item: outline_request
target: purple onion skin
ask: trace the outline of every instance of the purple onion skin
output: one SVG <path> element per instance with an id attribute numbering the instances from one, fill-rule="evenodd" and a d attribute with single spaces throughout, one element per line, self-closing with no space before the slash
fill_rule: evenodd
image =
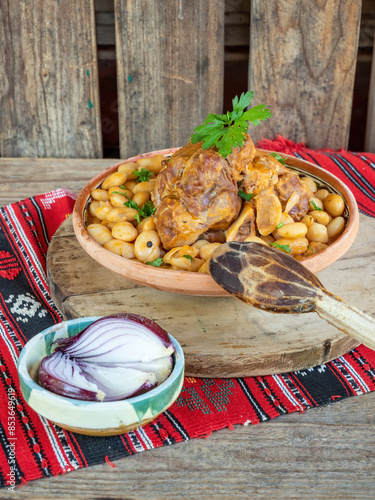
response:
<path id="1" fill-rule="evenodd" d="M 152 320 L 143 316 L 131 313 L 117 313 L 115 314 L 109 315 L 99 319 L 89 325 L 84 329 L 73 337 L 67 338 L 56 339 L 53 344 L 57 345 L 54 351 L 64 351 L 78 340 L 91 326 L 100 322 L 106 321 L 114 318 L 128 320 L 140 324 L 144 326 L 153 332 L 162 342 L 167 348 L 173 345 L 171 341 L 167 332 L 156 323 Z"/>
<path id="2" fill-rule="evenodd" d="M 60 351 L 64 353 L 66 349 L 75 344 L 78 339 L 93 325 L 101 322 L 113 319 L 122 319 L 134 322 L 144 326 L 151 331 L 158 337 L 165 347 L 169 347 L 173 345 L 167 332 L 156 323 L 150 319 L 143 316 L 131 313 L 119 313 L 103 317 L 90 324 L 80 332 L 73 337 L 56 339 L 53 343 L 56 352 Z M 79 388 L 65 382 L 55 377 L 44 369 L 44 361 L 52 357 L 49 356 L 43 359 L 39 371 L 39 381 L 41 386 L 50 391 L 59 395 L 73 399 L 98 402 L 97 393 L 95 392 Z M 137 396 L 147 392 L 158 385 L 157 383 L 153 384 L 146 382 L 132 394 L 127 395 L 124 399 Z M 102 401 L 114 401 L 110 398 L 106 398 Z"/>
<path id="3" fill-rule="evenodd" d="M 59 395 L 73 399 L 98 402 L 100 401 L 97 397 L 97 393 L 95 392 L 76 387 L 60 380 L 52 375 L 44 369 L 44 361 L 52 357 L 50 355 L 42 360 L 39 370 L 39 382 L 42 387 L 49 391 Z M 146 382 L 133 393 L 128 394 L 123 400 L 143 394 L 156 387 L 158 383 L 153 384 L 148 382 Z M 102 401 L 119 401 L 120 399 L 105 397 Z"/>
<path id="4" fill-rule="evenodd" d="M 62 396 L 67 397 L 74 399 L 90 401 L 99 401 L 95 392 L 90 391 L 79 388 L 72 385 L 64 382 L 59 379 L 54 377 L 49 373 L 45 371 L 44 366 L 44 361 L 51 357 L 50 356 L 43 359 L 39 369 L 39 382 L 42 387 L 52 392 Z"/>

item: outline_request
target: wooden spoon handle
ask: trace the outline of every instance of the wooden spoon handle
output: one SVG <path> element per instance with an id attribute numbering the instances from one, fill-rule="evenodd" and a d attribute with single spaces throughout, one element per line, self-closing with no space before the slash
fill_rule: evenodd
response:
<path id="1" fill-rule="evenodd" d="M 354 307 L 348 305 L 340 299 L 328 293 L 320 294 L 316 301 L 316 311 L 320 317 L 324 319 L 345 333 L 359 341 L 371 349 L 375 350 L 375 319 Z"/>

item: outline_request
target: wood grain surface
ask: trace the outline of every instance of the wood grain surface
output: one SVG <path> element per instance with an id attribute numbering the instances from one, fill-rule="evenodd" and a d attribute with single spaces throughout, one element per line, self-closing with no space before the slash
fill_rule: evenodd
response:
<path id="1" fill-rule="evenodd" d="M 188 141 L 194 128 L 203 122 L 209 112 L 217 113 L 222 111 L 223 98 L 224 42 L 224 0 L 179 0 L 141 0 L 134 2 L 115 0 L 116 46 L 118 86 L 120 142 L 121 157 L 125 158 L 148 151 L 170 147 L 180 147 Z"/>
<path id="2" fill-rule="evenodd" d="M 339 2 L 332 0 L 325 0 L 317 2 L 293 0 L 253 0 L 251 6 L 250 46 L 249 63 L 249 88 L 255 91 L 254 104 L 267 104 L 272 111 L 272 119 L 250 131 L 254 141 L 264 137 L 273 138 L 280 134 L 295 142 L 304 142 L 311 148 L 328 148 L 337 149 L 347 147 L 349 131 L 360 22 L 361 0 L 346 0 Z"/>
<path id="3" fill-rule="evenodd" d="M 302 414 L 298 413 L 282 416 L 255 426 L 235 426 L 233 431 L 224 429 L 214 433 L 207 439 L 195 439 L 188 442 L 144 452 L 115 462 L 116 469 L 106 464 L 72 472 L 62 476 L 30 482 L 17 491 L 17 499 L 31 499 L 50 500 L 70 498 L 84 500 L 100 499 L 121 500 L 167 500 L 171 499 L 212 500 L 373 500 L 375 496 L 375 457 L 373 452 L 375 445 L 375 392 L 336 403 L 329 407 L 309 410 Z"/>
<path id="4" fill-rule="evenodd" d="M 249 306 L 232 297 L 202 297 L 181 295 L 136 285 L 98 264 L 80 246 L 73 231 L 71 216 L 58 229 L 51 241 L 47 256 L 48 281 L 52 297 L 66 320 L 82 316 L 103 315 L 119 312 L 131 312 L 152 318 L 175 337 L 183 347 L 186 359 L 186 374 L 190 376 L 207 377 L 236 377 L 262 375 L 298 370 L 321 364 L 347 352 L 358 343 L 321 319 L 314 313 L 296 315 L 272 314 Z M 340 296 L 351 304 L 366 310 L 375 310 L 375 297 L 371 292 L 375 287 L 375 258 L 370 258 L 369 248 L 375 247 L 375 222 L 363 215 L 358 236 L 353 246 L 341 259 L 319 274 L 321 280 L 328 290 Z"/>
<path id="5" fill-rule="evenodd" d="M 365 151 L 375 152 L 375 56 L 372 60 L 370 82 L 368 103 L 367 116 L 366 130 L 365 141 Z"/>
<path id="6" fill-rule="evenodd" d="M 163 500 L 180 499 L 272 500 L 276 498 L 283 500 L 299 499 L 330 500 L 374 500 L 375 493 L 375 392 L 337 402 L 329 406 L 300 413 L 286 415 L 255 426 L 235 426 L 233 431 L 224 429 L 214 433 L 207 439 L 195 439 L 187 442 L 153 450 L 115 461 L 115 469 L 106 463 L 55 477 L 30 482 L 12 493 L 2 489 L 1 498 L 50 500 L 71 498 L 84 500 L 101 499 Z M 20 159 L 8 160 L 0 158 L 1 181 L 0 186 L 0 206 L 59 187 L 79 191 L 85 183 L 106 166 L 111 165 L 111 160 L 90 161 L 68 160 L 40 160 Z M 374 259 L 373 247 L 363 253 L 363 267 L 368 259 Z M 330 287 L 338 290 L 341 281 L 339 271 Z M 360 228 L 364 227 L 367 217 L 361 216 Z M 358 294 L 361 286 L 357 285 L 352 288 Z M 361 307 L 356 294 L 354 305 Z M 373 306 L 366 311 L 374 315 Z"/>
<path id="7" fill-rule="evenodd" d="M 102 149 L 94 11 L 93 0 L 46 2 L 32 0 L 25 2 L 3 2 L 1 9 L 0 36 L 1 43 L 0 60 L 0 72 L 1 76 L 0 93 L 1 110 L 0 117 L 0 156 L 19 157 L 101 157 Z"/>

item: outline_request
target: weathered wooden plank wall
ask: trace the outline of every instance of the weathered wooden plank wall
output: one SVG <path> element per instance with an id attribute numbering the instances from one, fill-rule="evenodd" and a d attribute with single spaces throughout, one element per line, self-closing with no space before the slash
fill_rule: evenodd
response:
<path id="1" fill-rule="evenodd" d="M 94 0 L 61 0 L 57 2 L 41 2 L 37 0 L 29 0 L 21 2 L 7 2 L 7 8 L 0 9 L 0 156 L 19 157 L 70 157 L 93 158 L 102 156 L 102 145 L 99 102 Z"/>
<path id="2" fill-rule="evenodd" d="M 256 88 L 256 103 L 266 103 L 272 110 L 272 119 L 252 130 L 253 137 L 257 140 L 263 136 L 274 137 L 279 133 L 295 142 L 304 142 L 312 148 L 346 148 L 348 143 L 350 121 L 360 22 L 361 0 L 344 0 L 340 2 L 333 0 L 314 2 L 307 0 L 252 0 L 251 9 L 249 75 L 249 88 Z"/>
<path id="3" fill-rule="evenodd" d="M 116 44 L 120 138 L 120 152 L 122 157 L 128 157 L 143 152 L 167 147 L 180 146 L 187 142 L 194 128 L 202 122 L 209 112 L 221 112 L 223 100 L 224 40 L 224 0 L 189 0 L 189 2 L 172 0 L 141 0 L 134 2 L 123 0 L 115 0 Z"/>
<path id="4" fill-rule="evenodd" d="M 371 152 L 375 152 L 375 50 L 373 54 L 371 75 L 369 93 L 369 97 L 367 115 L 366 133 L 365 142 L 365 151 Z"/>
<path id="5" fill-rule="evenodd" d="M 96 23 L 100 57 L 105 46 L 116 43 L 114 3 L 116 3 L 118 89 L 121 157 L 141 151 L 183 144 L 209 111 L 222 111 L 224 62 L 247 59 L 251 31 L 249 80 L 243 78 L 243 90 L 254 88 L 257 102 L 267 103 L 273 110 L 273 119 L 250 131 L 255 139 L 265 136 L 272 138 L 279 133 L 296 141 L 303 141 L 311 147 L 347 147 L 348 139 L 358 34 L 361 57 L 371 58 L 375 20 L 374 0 L 324 0 L 317 2 L 290 0 L 253 0 L 251 11 L 250 0 L 178 0 L 148 1 L 104 0 L 45 2 L 32 1 L 26 2 L 9 2 L 9 7 L 0 10 L 0 75 L 0 156 L 100 157 L 102 153 L 102 134 L 108 134 L 108 128 L 100 119 L 100 102 L 98 88 L 97 47 L 94 27 Z M 375 150 L 375 75 L 369 93 L 366 150 Z M 109 99 L 112 116 L 117 94 Z M 361 4 L 363 9 L 361 29 L 358 33 Z M 315 42 L 317 34 L 321 44 Z"/>

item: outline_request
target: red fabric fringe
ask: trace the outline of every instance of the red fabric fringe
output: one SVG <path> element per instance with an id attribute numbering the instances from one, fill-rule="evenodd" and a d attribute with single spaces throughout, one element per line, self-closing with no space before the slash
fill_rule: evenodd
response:
<path id="1" fill-rule="evenodd" d="M 275 151 L 287 154 L 299 153 L 313 151 L 303 143 L 295 143 L 291 140 L 287 139 L 280 135 L 276 135 L 278 136 L 274 140 L 263 138 L 257 142 L 257 146 L 258 148 L 271 151 Z M 349 152 L 343 149 L 335 150 L 324 148 L 318 151 L 325 152 L 339 152 L 337 153 Z"/>

